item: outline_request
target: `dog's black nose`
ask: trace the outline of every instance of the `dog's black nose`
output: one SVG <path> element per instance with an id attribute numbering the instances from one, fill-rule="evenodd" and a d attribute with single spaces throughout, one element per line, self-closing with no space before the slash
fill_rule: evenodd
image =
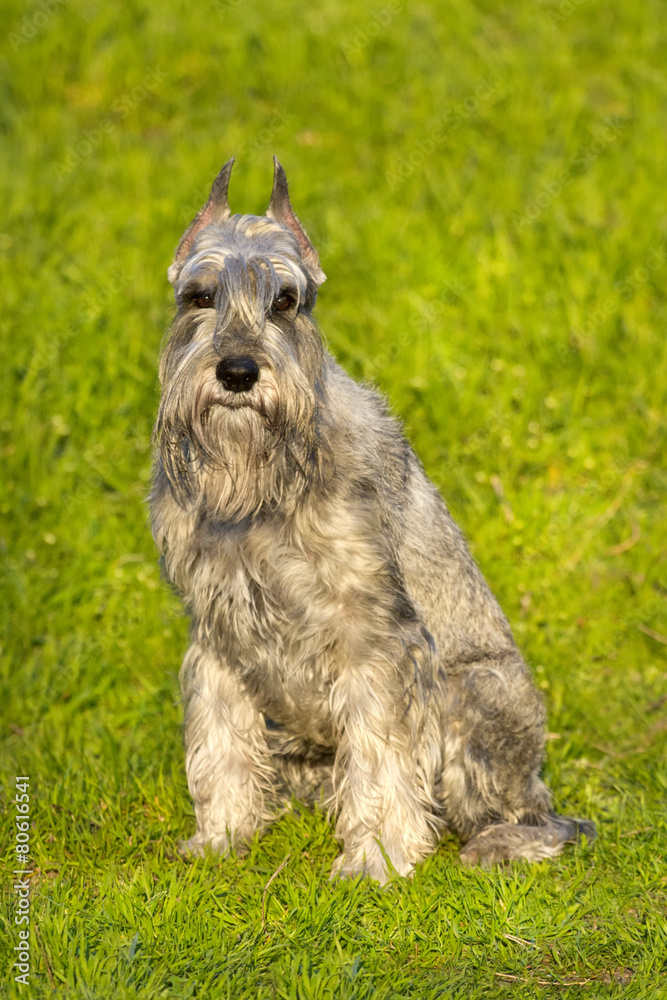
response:
<path id="1" fill-rule="evenodd" d="M 255 361 L 248 357 L 229 357 L 221 360 L 216 367 L 216 377 L 227 390 L 238 393 L 249 391 L 257 381 L 259 376 L 259 368 Z"/>

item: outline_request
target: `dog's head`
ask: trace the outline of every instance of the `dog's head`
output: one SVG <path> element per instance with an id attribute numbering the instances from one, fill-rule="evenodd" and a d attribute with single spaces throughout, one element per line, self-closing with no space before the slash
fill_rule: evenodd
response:
<path id="1" fill-rule="evenodd" d="M 325 280 L 317 254 L 292 209 L 284 171 L 275 158 L 273 190 L 266 216 L 231 215 L 227 194 L 233 159 L 224 166 L 212 186 L 210 197 L 183 236 L 168 274 L 174 289 L 178 311 L 159 365 L 162 394 L 156 429 L 159 460 L 179 502 L 188 507 L 203 504 L 224 520 L 237 521 L 267 505 L 276 506 L 288 492 L 303 490 L 315 452 L 318 393 L 323 356 L 322 342 L 311 316 L 318 286 Z"/>

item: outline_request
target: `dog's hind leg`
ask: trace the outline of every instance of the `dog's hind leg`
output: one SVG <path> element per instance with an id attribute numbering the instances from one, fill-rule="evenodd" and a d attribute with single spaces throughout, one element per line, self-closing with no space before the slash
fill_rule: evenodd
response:
<path id="1" fill-rule="evenodd" d="M 445 719 L 445 762 L 441 786 L 447 823 L 458 833 L 465 845 L 461 853 L 464 863 L 488 865 L 499 861 L 516 859 L 537 860 L 558 855 L 564 844 L 577 842 L 583 834 L 592 841 L 595 828 L 592 823 L 556 816 L 552 810 L 549 792 L 539 776 L 543 757 L 544 735 L 544 713 L 540 698 L 518 653 L 511 650 L 450 671 L 447 682 L 447 711 Z"/>
<path id="2" fill-rule="evenodd" d="M 485 867 L 507 860 L 521 860 L 536 861 L 557 856 L 565 844 L 579 842 L 584 835 L 589 843 L 596 837 L 595 825 L 591 821 L 573 819 L 553 814 L 542 825 L 536 826 L 523 824 L 499 823 L 487 826 L 470 839 L 460 852 L 461 861 L 468 865 L 480 864 Z"/>

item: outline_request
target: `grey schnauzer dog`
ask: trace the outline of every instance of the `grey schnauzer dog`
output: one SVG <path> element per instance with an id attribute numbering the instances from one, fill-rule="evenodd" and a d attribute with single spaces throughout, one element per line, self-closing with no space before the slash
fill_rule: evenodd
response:
<path id="1" fill-rule="evenodd" d="M 168 273 L 179 309 L 160 362 L 162 393 L 154 435 L 155 459 L 151 506 L 153 531 L 168 577 L 183 596 L 192 618 L 191 644 L 181 669 L 187 777 L 198 828 L 185 847 L 196 853 L 241 848 L 295 797 L 307 801 L 323 795 L 335 815 L 342 852 L 331 872 L 344 877 L 364 873 L 384 883 L 392 870 L 405 876 L 431 851 L 446 828 L 460 836 L 465 863 L 554 857 L 565 843 L 594 837 L 594 824 L 556 816 L 539 775 L 544 745 L 544 711 L 504 616 L 466 547 L 463 537 L 380 395 L 352 380 L 326 351 L 312 316 L 318 287 L 325 279 L 319 259 L 290 204 L 285 174 L 277 161 L 267 216 L 231 215 L 227 195 L 232 159 L 217 176 L 207 203 L 184 234 Z"/>

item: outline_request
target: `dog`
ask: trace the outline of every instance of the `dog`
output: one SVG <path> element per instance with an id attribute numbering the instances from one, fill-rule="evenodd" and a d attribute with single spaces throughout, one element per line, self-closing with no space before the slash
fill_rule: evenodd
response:
<path id="1" fill-rule="evenodd" d="M 544 743 L 544 709 L 503 614 L 471 556 L 460 531 L 379 393 L 350 379 L 325 348 L 312 315 L 318 289 L 325 277 L 315 250 L 291 206 L 285 173 L 275 157 L 273 188 L 266 216 L 231 214 L 227 194 L 233 159 L 226 163 L 213 184 L 209 199 L 182 237 L 168 272 L 178 311 L 160 360 L 161 399 L 154 433 L 154 471 L 150 502 L 152 529 L 168 578 L 183 597 L 191 618 L 191 643 L 181 669 L 186 770 L 198 828 L 183 848 L 195 854 L 241 850 L 295 799 L 328 802 L 342 847 L 331 877 L 369 876 L 383 884 L 392 874 L 409 875 L 448 829 L 459 836 L 465 864 L 555 857 L 566 843 L 595 837 L 594 824 L 555 815 L 540 773 Z"/>

